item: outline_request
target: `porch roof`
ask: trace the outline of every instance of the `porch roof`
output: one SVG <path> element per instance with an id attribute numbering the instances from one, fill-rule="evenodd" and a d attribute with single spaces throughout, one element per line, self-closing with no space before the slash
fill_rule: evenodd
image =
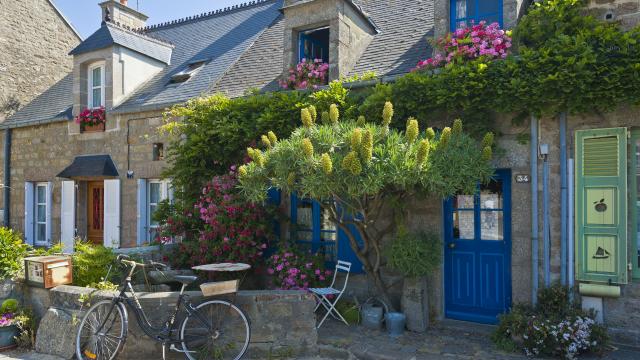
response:
<path id="1" fill-rule="evenodd" d="M 57 175 L 57 177 L 66 178 L 74 178 L 78 179 L 85 178 L 105 178 L 118 177 L 119 174 L 115 165 L 110 155 L 83 155 L 75 157 L 73 162 Z"/>

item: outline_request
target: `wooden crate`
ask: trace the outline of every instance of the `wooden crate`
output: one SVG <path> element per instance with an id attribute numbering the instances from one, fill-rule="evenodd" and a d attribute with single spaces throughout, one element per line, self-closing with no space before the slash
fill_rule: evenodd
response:
<path id="1" fill-rule="evenodd" d="M 237 292 L 238 288 L 239 282 L 238 280 L 229 280 L 231 281 L 226 281 L 205 283 L 200 285 L 201 290 L 204 296 L 213 296 L 225 294 L 233 293 Z"/>
<path id="2" fill-rule="evenodd" d="M 72 284 L 72 262 L 70 257 L 64 256 L 40 256 L 38 257 L 29 257 L 24 259 L 25 263 L 25 279 L 27 283 L 33 286 L 49 289 L 59 285 Z"/>

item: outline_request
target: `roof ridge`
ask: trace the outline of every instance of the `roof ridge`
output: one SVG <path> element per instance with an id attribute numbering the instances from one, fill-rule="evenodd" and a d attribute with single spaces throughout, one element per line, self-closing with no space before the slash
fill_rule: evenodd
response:
<path id="1" fill-rule="evenodd" d="M 148 40 L 156 43 L 160 45 L 168 46 L 173 48 L 175 45 L 168 41 L 155 36 L 153 36 L 142 30 L 138 28 L 134 28 L 120 23 L 118 22 L 110 21 L 104 23 L 108 26 L 111 26 L 118 29 L 129 33 L 133 35 L 139 36 Z"/>
<path id="2" fill-rule="evenodd" d="M 186 17 L 179 19 L 169 21 L 162 23 L 149 25 L 138 29 L 136 29 L 147 34 L 151 31 L 175 25 L 183 24 L 191 21 L 198 20 L 215 16 L 221 15 L 225 15 L 231 12 L 235 11 L 270 2 L 274 2 L 278 0 L 253 0 L 247 2 L 202 13 L 191 16 Z"/>

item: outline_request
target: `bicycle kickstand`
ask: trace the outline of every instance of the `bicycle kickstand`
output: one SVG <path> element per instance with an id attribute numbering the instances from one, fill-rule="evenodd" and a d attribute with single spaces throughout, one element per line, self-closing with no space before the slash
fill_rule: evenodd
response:
<path id="1" fill-rule="evenodd" d="M 162 360 L 166 360 L 166 343 L 163 342 L 162 345 Z"/>

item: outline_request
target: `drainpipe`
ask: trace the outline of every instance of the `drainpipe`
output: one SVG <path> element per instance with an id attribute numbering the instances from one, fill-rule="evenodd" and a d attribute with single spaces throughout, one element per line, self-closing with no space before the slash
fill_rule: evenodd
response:
<path id="1" fill-rule="evenodd" d="M 543 257 L 544 283 L 545 287 L 550 287 L 550 226 L 549 203 L 549 164 L 548 160 L 549 144 L 540 144 L 540 152 L 543 157 Z"/>
<path id="2" fill-rule="evenodd" d="M 568 214 L 567 219 L 568 227 L 567 231 L 568 243 L 568 262 L 567 266 L 568 270 L 568 286 L 572 288 L 574 285 L 574 241 L 575 243 L 574 234 L 574 163 L 574 159 L 569 158 L 568 163 Z"/>
<path id="3" fill-rule="evenodd" d="M 539 278 L 538 271 L 538 262 L 539 264 L 538 253 L 539 248 L 538 239 L 538 167 L 537 163 L 538 155 L 538 125 L 539 121 L 535 115 L 531 115 L 530 154 L 531 191 L 531 235 L 532 245 L 531 249 L 532 259 L 532 305 L 537 303 L 538 282 Z"/>
<path id="4" fill-rule="evenodd" d="M 12 129 L 8 127 L 5 131 L 4 142 L 4 181 L 4 195 L 3 193 L 4 199 L 4 211 L 3 220 L 4 226 L 9 227 L 10 225 L 10 204 L 11 206 L 10 197 L 10 188 L 11 184 L 10 169 L 11 152 L 12 136 Z"/>
<path id="5" fill-rule="evenodd" d="M 566 140 L 567 120 L 567 116 L 565 112 L 560 114 L 560 162 L 561 184 L 561 232 L 560 236 L 561 244 L 561 285 L 567 285 L 567 204 L 567 145 Z"/>

